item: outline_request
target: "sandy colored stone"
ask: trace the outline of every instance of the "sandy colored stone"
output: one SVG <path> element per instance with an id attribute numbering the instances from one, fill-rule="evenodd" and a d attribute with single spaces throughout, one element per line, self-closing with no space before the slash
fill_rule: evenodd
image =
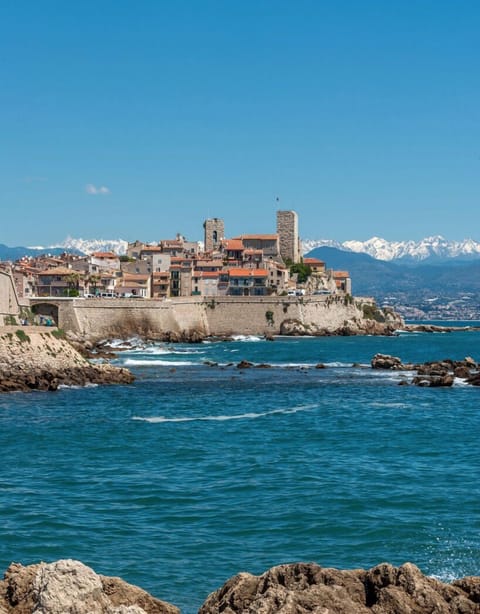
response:
<path id="1" fill-rule="evenodd" d="M 97 575 L 91 568 L 78 561 L 66 559 L 47 564 L 43 563 L 28 566 L 12 563 L 5 573 L 4 580 L 0 582 L 0 614 L 7 614 L 179 614 L 178 608 L 153 597 L 138 587 L 129 584 L 118 578 Z"/>

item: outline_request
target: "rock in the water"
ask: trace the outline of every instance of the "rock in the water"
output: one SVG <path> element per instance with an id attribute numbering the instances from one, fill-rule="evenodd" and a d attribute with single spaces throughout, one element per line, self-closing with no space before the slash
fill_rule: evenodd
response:
<path id="1" fill-rule="evenodd" d="M 0 613 L 19 614 L 180 614 L 177 607 L 156 599 L 138 587 L 129 584 L 120 579 L 98 575 L 90 568 L 78 561 L 70 560 L 61 560 L 50 564 L 42 563 L 28 566 L 12 563 L 5 573 L 4 580 L 0 582 Z"/>
<path id="2" fill-rule="evenodd" d="M 198 614 L 308 614 L 479 614 L 480 578 L 466 578 L 449 585 L 423 575 L 417 567 L 407 563 L 398 568 L 388 564 L 381 564 L 367 571 L 361 570 L 342 571 L 321 567 L 312 563 L 298 563 L 274 567 L 258 577 L 244 572 L 232 578 L 221 588 L 209 596 L 201 608 Z"/>
<path id="3" fill-rule="evenodd" d="M 245 360 L 242 360 L 237 364 L 237 368 L 240 369 L 244 369 L 253 367 L 253 363 Z"/>
<path id="4" fill-rule="evenodd" d="M 402 367 L 402 362 L 400 358 L 388 355 L 378 353 L 371 359 L 371 365 L 373 369 L 397 370 Z"/>

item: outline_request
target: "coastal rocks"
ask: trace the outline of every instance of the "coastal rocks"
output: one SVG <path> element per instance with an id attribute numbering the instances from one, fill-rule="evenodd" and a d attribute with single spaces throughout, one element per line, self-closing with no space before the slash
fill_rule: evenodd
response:
<path id="1" fill-rule="evenodd" d="M 274 567 L 260 576 L 241 573 L 227 581 L 222 588 L 211 594 L 200 609 L 198 614 L 246 614 L 261 613 L 268 614 L 278 612 L 285 614 L 311 613 L 326 614 L 430 614 L 474 614 L 480 612 L 480 578 L 466 578 L 449 585 L 423 575 L 415 565 L 407 563 L 398 568 L 385 563 L 368 570 L 357 570 L 343 571 L 321 567 L 313 563 L 296 563 Z"/>
<path id="2" fill-rule="evenodd" d="M 49 564 L 43 563 L 26 566 L 13 562 L 5 572 L 4 580 L 0 582 L 0 613 L 17 614 L 90 614 L 179 614 L 178 608 L 153 597 L 138 587 L 129 584 L 118 578 L 98 575 L 90 568 L 78 561 L 70 560 L 62 560 Z"/>
<path id="3" fill-rule="evenodd" d="M 403 369 L 402 362 L 400 358 L 388 355 L 378 353 L 372 358 L 371 363 L 371 367 L 374 369 L 395 370 L 399 370 Z"/>
<path id="4" fill-rule="evenodd" d="M 280 335 L 289 336 L 302 336 L 312 334 L 307 329 L 306 325 L 298 320 L 292 319 L 286 319 L 281 322 L 280 329 Z"/>
<path id="5" fill-rule="evenodd" d="M 414 377 L 412 381 L 412 384 L 422 387 L 449 387 L 453 385 L 454 381 L 454 375 L 444 374 L 446 375 L 438 375 L 428 376 L 422 375 Z"/>
<path id="6" fill-rule="evenodd" d="M 437 332 L 442 333 L 451 332 L 468 331 L 479 330 L 479 326 L 448 326 L 428 324 L 407 324 L 403 327 L 406 332 L 422 332 L 433 333 Z"/>
<path id="7" fill-rule="evenodd" d="M 412 380 L 412 384 L 422 387 L 448 387 L 452 386 L 456 377 L 463 379 L 469 384 L 478 386 L 480 383 L 480 377 L 479 366 L 473 358 L 467 356 L 463 361 L 458 361 L 447 359 L 440 361 L 431 361 L 420 364 L 402 363 L 400 358 L 393 356 L 381 354 L 376 354 L 371 361 L 371 367 L 374 369 L 380 369 L 402 371 L 416 371 L 417 375 Z M 405 385 L 404 380 L 401 384 Z"/>
<path id="8" fill-rule="evenodd" d="M 92 364 L 87 360 L 63 338 L 59 334 L 29 330 L 27 335 L 23 330 L 16 334 L 8 333 L 0 336 L 0 392 L 39 390 L 44 391 L 55 391 L 61 386 L 83 386 L 87 384 L 127 384 L 133 381 L 134 377 L 127 369 L 114 367 L 108 364 Z"/>
<path id="9" fill-rule="evenodd" d="M 385 562 L 370 569 L 341 570 L 322 567 L 314 563 L 295 563 L 276 566 L 259 576 L 243 572 L 231 578 L 220 589 L 208 595 L 198 614 L 296 614 L 300 613 L 335 614 L 461 614 L 480 614 L 480 577 L 471 576 L 446 584 L 425 575 L 413 564 L 407 563 L 397 568 Z M 0 582 L 0 614 L 181 614 L 177 607 L 154 597 L 138 587 L 127 583 L 119 578 L 99 575 L 79 561 L 67 559 L 49 563 L 42 563 L 25 566 L 15 562 L 9 566 Z"/>
<path id="10" fill-rule="evenodd" d="M 306 324 L 296 319 L 286 319 L 281 322 L 280 327 L 280 335 L 291 336 L 343 336 L 374 335 L 391 336 L 397 334 L 398 325 L 388 322 L 379 322 L 374 320 L 354 318 L 353 319 L 344 321 L 342 325 L 335 328 L 329 328 L 320 326 L 314 323 Z"/>
<path id="11" fill-rule="evenodd" d="M 237 368 L 240 369 L 245 369 L 253 367 L 253 363 L 245 360 L 242 360 L 237 364 Z"/>

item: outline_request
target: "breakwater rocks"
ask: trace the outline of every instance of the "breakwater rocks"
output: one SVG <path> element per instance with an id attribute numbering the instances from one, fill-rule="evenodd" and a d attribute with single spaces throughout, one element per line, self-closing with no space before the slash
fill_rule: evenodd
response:
<path id="1" fill-rule="evenodd" d="M 58 331 L 37 331 L 33 328 L 15 329 L 0 331 L 0 392 L 39 390 L 57 390 L 60 385 L 77 386 L 96 384 L 131 383 L 134 379 L 132 374 L 126 369 L 114 367 L 108 364 L 92 364 L 65 340 Z"/>
<path id="2" fill-rule="evenodd" d="M 376 354 L 371 361 L 371 365 L 373 369 L 391 370 L 398 371 L 416 371 L 417 375 L 411 380 L 414 385 L 426 387 L 445 387 L 452 386 L 456 377 L 463 379 L 468 384 L 476 386 L 480 386 L 480 376 L 479 365 L 472 357 L 467 357 L 460 361 L 448 359 L 417 364 L 411 363 L 403 363 L 400 358 L 393 356 L 381 354 Z"/>
<path id="3" fill-rule="evenodd" d="M 292 614 L 305 613 L 332 614 L 478 614 L 480 610 L 480 577 L 467 577 L 447 584 L 422 574 L 411 562 L 398 567 L 385 563 L 367 570 L 360 569 L 343 571 L 331 568 L 323 568 L 314 563 L 295 563 L 274 567 L 259 576 L 241 572 L 229 580 L 218 590 L 209 595 L 198 614 L 236 614 L 273 613 Z M 180 609 L 153 597 L 138 587 L 128 584 L 119 578 L 97 575 L 92 569 L 77 561 L 61 560 L 50 564 L 42 563 L 26 566 L 14 562 L 9 566 L 0 585 L 0 614 L 180 614 Z"/>

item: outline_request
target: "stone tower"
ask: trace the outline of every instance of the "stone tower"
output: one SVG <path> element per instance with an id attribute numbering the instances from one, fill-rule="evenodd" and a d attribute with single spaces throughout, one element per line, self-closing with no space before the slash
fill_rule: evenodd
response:
<path id="1" fill-rule="evenodd" d="M 298 231 L 298 214 L 294 211 L 277 211 L 277 234 L 279 235 L 280 251 L 283 260 L 290 260 L 295 263 L 300 262 L 300 245 Z"/>
<path id="2" fill-rule="evenodd" d="M 225 238 L 224 222 L 221 218 L 206 219 L 203 225 L 204 229 L 204 249 L 206 252 L 211 251 L 218 248 L 221 240 Z"/>

